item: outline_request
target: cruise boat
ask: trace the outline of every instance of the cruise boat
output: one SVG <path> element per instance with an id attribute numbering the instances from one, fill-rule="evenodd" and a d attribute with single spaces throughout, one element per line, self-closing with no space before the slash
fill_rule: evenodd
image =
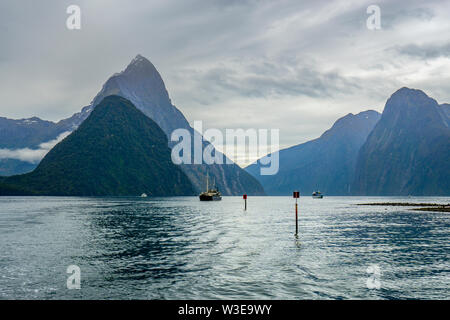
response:
<path id="1" fill-rule="evenodd" d="M 317 199 L 321 199 L 323 198 L 323 194 L 319 191 L 316 191 L 312 193 L 312 197 Z"/>
<path id="2" fill-rule="evenodd" d="M 201 193 L 199 196 L 200 201 L 218 201 L 222 199 L 221 194 L 218 190 L 219 189 L 215 186 L 211 189 L 209 189 L 209 176 L 207 172 L 206 185 L 206 191 Z"/>

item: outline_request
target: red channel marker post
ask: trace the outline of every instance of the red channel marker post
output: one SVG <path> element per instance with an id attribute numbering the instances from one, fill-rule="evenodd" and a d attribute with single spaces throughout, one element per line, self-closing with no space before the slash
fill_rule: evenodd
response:
<path id="1" fill-rule="evenodd" d="M 247 194 L 244 194 L 243 197 L 245 204 L 244 210 L 246 211 L 247 209 Z"/>
<path id="2" fill-rule="evenodd" d="M 299 191 L 294 191 L 293 194 L 293 198 L 295 198 L 295 210 L 296 226 L 296 230 L 295 235 L 298 235 L 298 208 L 297 199 L 298 199 L 300 195 Z"/>

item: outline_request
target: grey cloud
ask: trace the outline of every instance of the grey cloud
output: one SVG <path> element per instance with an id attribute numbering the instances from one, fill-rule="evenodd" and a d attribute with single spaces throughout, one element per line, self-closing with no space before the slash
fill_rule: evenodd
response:
<path id="1" fill-rule="evenodd" d="M 412 44 L 401 46 L 396 46 L 391 49 L 396 51 L 397 53 L 408 56 L 421 59 L 432 59 L 442 57 L 450 57 L 450 42 L 445 44 L 438 44 L 440 45 L 435 44 L 421 45 Z"/>
<path id="2" fill-rule="evenodd" d="M 394 2 L 381 7 L 382 17 L 382 27 L 389 30 L 395 28 L 395 26 L 399 24 L 408 22 L 412 24 L 418 21 L 431 21 L 436 15 L 432 7 L 422 7 L 422 3 L 416 1 L 416 4 L 413 3 L 413 2 L 408 5 L 402 4 L 400 6 L 398 2 Z M 414 5 L 417 5 L 420 7 L 415 7 Z"/>
<path id="3" fill-rule="evenodd" d="M 197 70 L 183 70 L 184 78 L 196 83 L 197 91 L 212 92 L 216 94 L 209 100 L 200 100 L 204 104 L 210 104 L 218 99 L 225 100 L 229 97 L 242 96 L 242 97 L 267 98 L 275 96 L 305 96 L 317 98 L 327 98 L 351 92 L 360 88 L 357 79 L 341 76 L 338 71 L 330 71 L 322 72 L 315 69 L 313 65 L 299 63 L 291 64 L 284 64 L 279 61 L 271 62 L 267 59 L 256 62 L 233 62 L 227 65 L 213 67 L 205 71 Z"/>

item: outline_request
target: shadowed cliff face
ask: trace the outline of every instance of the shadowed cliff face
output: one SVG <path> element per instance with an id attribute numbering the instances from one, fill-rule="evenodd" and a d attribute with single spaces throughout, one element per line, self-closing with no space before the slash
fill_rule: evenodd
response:
<path id="1" fill-rule="evenodd" d="M 249 166 L 246 170 L 259 179 L 268 194 L 275 195 L 290 195 L 294 189 L 306 194 L 310 194 L 314 191 L 319 190 L 328 195 L 345 195 L 349 194 L 358 151 L 375 125 L 381 115 L 377 112 L 370 110 L 355 115 L 349 114 L 337 120 L 331 128 L 322 134 L 322 136 L 314 140 L 283 150 L 279 151 L 280 163 L 280 169 L 277 175 L 271 176 L 259 176 L 259 163 Z"/>
<path id="2" fill-rule="evenodd" d="M 450 195 L 450 187 L 450 131 L 447 116 L 442 107 L 434 100 L 421 91 L 406 88 L 402 88 L 393 94 L 388 100 L 380 120 L 361 149 L 357 161 L 355 177 L 352 190 L 354 194 L 369 195 Z"/>
<path id="3" fill-rule="evenodd" d="M 442 112 L 446 115 L 449 120 L 450 118 L 450 104 L 442 104 L 441 106 Z"/>
<path id="4" fill-rule="evenodd" d="M 172 104 L 162 78 L 159 73 L 151 62 L 138 54 L 131 62 L 124 71 L 113 75 L 104 85 L 102 89 L 93 100 L 92 105 L 97 105 L 103 98 L 112 94 L 122 96 L 132 101 L 135 106 L 159 125 L 168 136 L 174 129 L 190 127 L 188 122 L 180 111 Z"/>

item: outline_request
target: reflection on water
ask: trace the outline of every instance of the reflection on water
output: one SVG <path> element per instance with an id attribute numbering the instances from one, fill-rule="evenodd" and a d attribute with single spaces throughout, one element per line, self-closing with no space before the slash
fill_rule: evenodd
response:
<path id="1" fill-rule="evenodd" d="M 286 197 L 249 197 L 248 211 L 244 211 L 241 197 L 225 197 L 221 202 L 205 203 L 193 198 L 0 198 L 0 298 L 41 299 L 325 299 L 359 299 L 450 298 L 450 268 L 448 259 L 450 251 L 450 216 L 446 213 L 412 211 L 402 207 L 360 207 L 355 203 L 381 201 L 401 201 L 406 199 L 328 197 L 322 200 L 301 197 L 299 208 L 299 236 L 295 237 L 295 215 L 293 199 Z M 81 290 L 68 290 L 66 268 L 73 263 L 81 268 Z M 374 265 L 380 268 L 380 289 L 368 289 L 366 283 L 371 274 L 367 273 L 367 268 Z M 407 202 L 449 202 L 449 198 L 408 198 Z"/>

